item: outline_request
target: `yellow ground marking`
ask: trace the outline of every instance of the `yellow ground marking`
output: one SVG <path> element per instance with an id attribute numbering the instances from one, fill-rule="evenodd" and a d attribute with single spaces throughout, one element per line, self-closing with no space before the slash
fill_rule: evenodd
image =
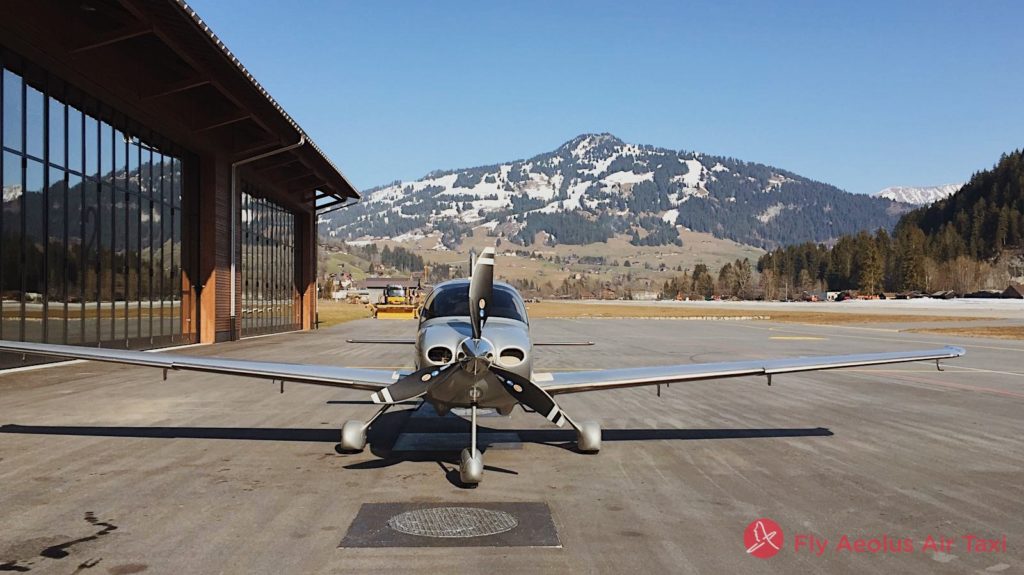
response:
<path id="1" fill-rule="evenodd" d="M 823 337 L 811 336 L 770 336 L 769 339 L 776 340 L 826 340 L 827 338 Z"/>

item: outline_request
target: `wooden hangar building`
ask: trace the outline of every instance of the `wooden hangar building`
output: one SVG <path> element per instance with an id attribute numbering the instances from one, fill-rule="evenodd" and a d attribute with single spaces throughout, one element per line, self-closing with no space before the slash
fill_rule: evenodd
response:
<path id="1" fill-rule="evenodd" d="M 211 343 L 267 333 L 312 328 L 315 322 L 316 228 L 318 213 L 342 207 L 358 198 L 358 193 L 335 165 L 230 52 L 198 15 L 182 0 L 6 0 L 0 22 L 0 174 L 3 188 L 0 224 L 0 339 L 137 349 L 191 343 Z M 0 357 L 0 366 L 18 365 L 33 358 Z"/>

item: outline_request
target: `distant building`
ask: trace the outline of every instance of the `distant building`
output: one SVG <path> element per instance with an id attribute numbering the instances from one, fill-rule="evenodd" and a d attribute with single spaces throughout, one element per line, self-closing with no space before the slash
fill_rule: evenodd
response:
<path id="1" fill-rule="evenodd" d="M 650 291 L 638 291 L 633 293 L 633 300 L 646 301 L 654 301 L 658 299 L 660 295 L 658 292 Z"/>
<path id="2" fill-rule="evenodd" d="M 356 283 L 356 289 L 361 290 L 366 290 L 369 294 L 369 301 L 374 302 L 378 301 L 383 296 L 386 286 L 397 285 L 407 289 L 420 287 L 420 281 L 416 279 L 376 277 L 370 277 Z"/>

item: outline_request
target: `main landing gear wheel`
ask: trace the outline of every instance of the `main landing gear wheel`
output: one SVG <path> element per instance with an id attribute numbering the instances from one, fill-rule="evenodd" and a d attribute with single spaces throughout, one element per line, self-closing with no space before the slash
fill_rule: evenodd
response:
<path id="1" fill-rule="evenodd" d="M 579 451 L 586 453 L 597 453 L 601 447 L 601 429 L 598 423 L 593 421 L 585 421 L 580 423 L 577 429 L 577 443 Z"/>
<path id="2" fill-rule="evenodd" d="M 372 423 L 387 411 L 393 404 L 384 404 L 368 421 L 352 420 L 346 421 L 341 430 L 340 446 L 343 451 L 352 452 L 360 452 L 365 448 L 367 441 L 367 431 Z"/>
<path id="3" fill-rule="evenodd" d="M 340 442 L 342 450 L 346 451 L 357 452 L 361 451 L 365 448 L 366 442 L 366 431 L 368 426 L 365 422 L 358 420 L 348 420 L 343 426 L 341 432 L 341 438 Z"/>

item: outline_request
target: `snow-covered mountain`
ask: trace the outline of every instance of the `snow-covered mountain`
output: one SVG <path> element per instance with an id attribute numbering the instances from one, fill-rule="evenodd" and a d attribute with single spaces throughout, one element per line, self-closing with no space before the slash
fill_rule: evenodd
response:
<path id="1" fill-rule="evenodd" d="M 852 194 L 774 167 L 724 157 L 626 143 L 610 134 L 582 134 L 550 152 L 527 159 L 468 169 L 435 171 L 416 181 L 397 182 L 364 192 L 364 202 L 322 218 L 320 232 L 349 241 L 386 238 L 409 240 L 434 235 L 453 248 L 468 231 L 481 226 L 494 235 L 525 245 L 535 242 L 581 244 L 604 241 L 616 234 L 626 234 L 635 245 L 666 245 L 680 242 L 676 225 L 762 247 L 806 241 L 827 241 L 845 233 L 892 226 L 909 207 L 884 199 Z"/>
<path id="2" fill-rule="evenodd" d="M 910 187 L 900 186 L 888 187 L 876 193 L 874 196 L 891 200 L 897 202 L 919 206 L 928 205 L 952 195 L 962 187 L 964 183 L 922 187 Z"/>

